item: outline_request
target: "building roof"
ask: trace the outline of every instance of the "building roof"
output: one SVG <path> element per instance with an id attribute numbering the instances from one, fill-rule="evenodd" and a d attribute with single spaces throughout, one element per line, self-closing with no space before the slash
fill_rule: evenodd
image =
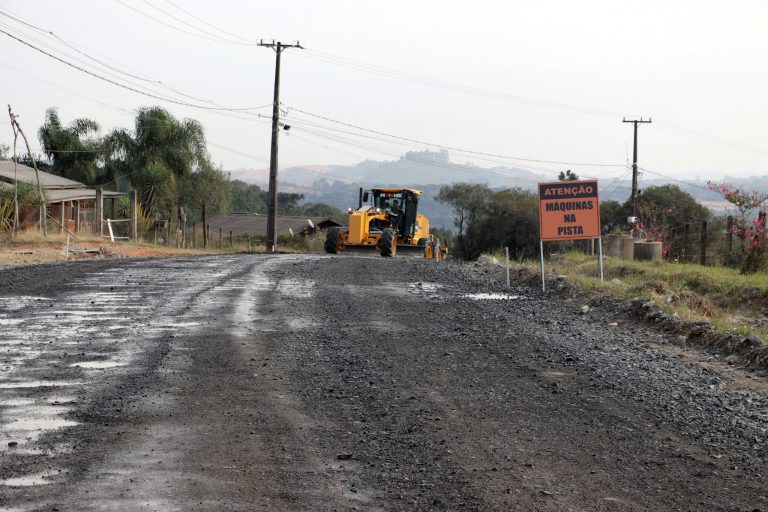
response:
<path id="1" fill-rule="evenodd" d="M 266 236 L 267 228 L 267 215 L 248 213 L 230 213 L 213 217 L 208 223 L 213 233 L 220 228 L 227 235 L 231 230 L 234 236 L 244 235 L 259 236 Z M 319 229 L 325 229 L 335 226 L 341 226 L 341 224 L 327 217 L 278 216 L 276 220 L 276 229 L 278 236 L 291 235 L 304 235 Z"/>
<path id="2" fill-rule="evenodd" d="M 65 178 L 49 173 L 43 171 L 39 171 L 39 175 L 41 184 L 44 189 L 79 188 L 84 188 L 83 184 L 76 181 Z M 37 185 L 37 179 L 33 168 L 20 164 L 16 164 L 17 178 L 19 182 Z M 0 180 L 14 183 L 14 161 L 0 161 Z"/>
<path id="3" fill-rule="evenodd" d="M 96 190 L 88 187 L 82 183 L 42 171 L 38 171 L 41 184 L 49 203 L 54 203 L 65 201 L 96 199 Z M 14 175 L 19 182 L 36 186 L 37 182 L 34 169 L 18 163 L 14 173 L 14 161 L 0 161 L 0 183 L 14 183 Z M 104 198 L 117 197 L 127 195 L 121 192 L 103 191 Z"/>
<path id="4" fill-rule="evenodd" d="M 49 203 L 55 203 L 63 201 L 86 200 L 96 200 L 96 189 L 80 188 L 76 189 L 47 189 L 45 193 L 47 195 Z M 108 198 L 124 196 L 125 193 L 109 191 L 103 191 L 103 196 L 106 200 Z"/>

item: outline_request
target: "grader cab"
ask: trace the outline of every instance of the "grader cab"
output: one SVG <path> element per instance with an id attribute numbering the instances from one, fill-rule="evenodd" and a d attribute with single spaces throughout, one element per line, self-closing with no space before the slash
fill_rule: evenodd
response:
<path id="1" fill-rule="evenodd" d="M 348 228 L 332 228 L 328 230 L 325 243 L 326 252 L 335 254 L 344 252 L 363 253 L 378 253 L 384 257 L 391 257 L 401 253 L 432 259 L 439 259 L 447 253 L 447 249 L 440 247 L 439 242 L 430 234 L 429 219 L 418 211 L 418 203 L 422 192 L 415 189 L 375 188 L 367 191 L 360 190 L 358 209 L 349 209 Z"/>

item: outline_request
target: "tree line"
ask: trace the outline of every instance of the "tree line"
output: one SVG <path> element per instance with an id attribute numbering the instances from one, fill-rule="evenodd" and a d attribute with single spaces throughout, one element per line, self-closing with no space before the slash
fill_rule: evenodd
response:
<path id="1" fill-rule="evenodd" d="M 157 220 L 173 218 L 182 207 L 192 218 L 199 217 L 200 211 L 204 206 L 209 214 L 224 213 L 229 211 L 263 213 L 267 211 L 267 192 L 256 185 L 230 179 L 229 174 L 213 164 L 207 149 L 205 133 L 201 123 L 192 119 L 178 119 L 162 107 L 152 106 L 138 109 L 132 129 L 118 128 L 102 135 L 99 123 L 89 118 L 78 118 L 68 123 L 62 122 L 56 108 L 46 110 L 45 121 L 37 133 L 43 155 L 25 155 L 18 158 L 19 163 L 31 166 L 33 157 L 41 170 L 83 183 L 90 187 L 102 187 L 108 190 L 127 191 L 133 189 L 138 191 L 142 214 L 145 218 Z M 329 216 L 340 222 L 344 217 L 338 209 L 322 204 L 301 205 L 302 194 L 278 193 L 278 212 L 283 215 Z M 9 158 L 7 148 L 3 146 L 1 158 Z"/>
<path id="2" fill-rule="evenodd" d="M 484 253 L 510 248 L 510 256 L 517 258 L 537 258 L 539 248 L 538 198 L 535 192 L 519 188 L 492 189 L 486 185 L 460 183 L 441 187 L 437 197 L 438 201 L 448 204 L 453 211 L 455 230 L 450 239 L 453 254 L 471 262 Z M 690 195 L 673 184 L 646 188 L 638 198 L 639 223 L 635 228 L 643 231 L 637 234 L 644 238 L 660 241 L 665 245 L 665 256 L 671 259 L 683 259 L 695 251 L 705 225 L 711 231 L 708 241 L 711 245 L 720 243 L 725 226 L 725 219 L 712 216 L 708 209 L 699 203 Z M 629 233 L 632 228 L 627 220 L 632 214 L 632 201 L 628 199 L 623 203 L 613 200 L 601 201 L 600 212 L 603 234 L 618 233 Z M 572 242 L 546 243 L 546 251 L 559 251 L 574 247 Z M 560 176 L 561 180 L 569 181 L 576 178 L 570 171 Z"/>

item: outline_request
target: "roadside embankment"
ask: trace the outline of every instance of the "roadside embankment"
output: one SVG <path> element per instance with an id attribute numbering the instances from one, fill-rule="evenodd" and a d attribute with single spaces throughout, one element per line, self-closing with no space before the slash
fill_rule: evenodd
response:
<path id="1" fill-rule="evenodd" d="M 736 269 L 667 262 L 661 263 L 622 260 L 608 257 L 604 261 L 604 282 L 600 281 L 597 257 L 575 252 L 552 255 L 545 264 L 546 286 L 582 296 L 585 304 L 613 301 L 632 316 L 646 322 L 658 325 L 660 329 L 677 333 L 679 344 L 691 343 L 705 346 L 746 361 L 757 366 L 768 367 L 768 348 L 763 340 L 768 339 L 768 276 L 762 273 L 743 275 Z M 511 276 L 538 284 L 541 278 L 538 261 L 511 262 Z M 488 257 L 501 266 L 505 265 L 503 255 L 496 254 Z"/>

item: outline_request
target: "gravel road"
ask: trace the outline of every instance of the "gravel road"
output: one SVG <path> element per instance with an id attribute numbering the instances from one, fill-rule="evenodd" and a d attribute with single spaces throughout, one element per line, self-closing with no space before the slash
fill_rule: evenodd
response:
<path id="1" fill-rule="evenodd" d="M 0 508 L 10 511 L 231 510 L 660 511 L 768 511 L 768 443 L 768 378 L 692 348 L 676 347 L 670 336 L 630 321 L 618 307 L 598 304 L 584 315 L 581 302 L 556 289 L 544 293 L 521 282 L 506 291 L 500 271 L 479 265 L 437 264 L 420 260 L 292 255 L 268 256 L 232 256 L 79 262 L 0 271 Z"/>

